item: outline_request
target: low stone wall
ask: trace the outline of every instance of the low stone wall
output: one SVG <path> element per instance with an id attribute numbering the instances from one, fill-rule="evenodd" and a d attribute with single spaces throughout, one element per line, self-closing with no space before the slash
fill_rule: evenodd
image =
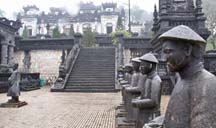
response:
<path id="1" fill-rule="evenodd" d="M 31 65 L 29 71 L 30 73 L 34 73 L 38 72 L 40 73 L 40 77 L 45 80 L 53 80 L 58 76 L 59 66 L 61 62 L 62 51 L 60 50 L 32 50 L 29 52 L 30 56 L 30 61 Z M 19 70 L 20 72 L 24 72 L 25 70 L 23 59 L 24 59 L 24 51 L 16 51 L 14 55 L 14 61 L 19 64 Z"/>

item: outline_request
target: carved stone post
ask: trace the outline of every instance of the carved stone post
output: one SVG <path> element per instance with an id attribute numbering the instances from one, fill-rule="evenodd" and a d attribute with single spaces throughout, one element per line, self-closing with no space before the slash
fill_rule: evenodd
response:
<path id="1" fill-rule="evenodd" d="M 3 65 L 7 65 L 8 61 L 8 40 L 4 40 L 3 42 L 2 40 L 1 47 L 1 64 Z"/>
<path id="2" fill-rule="evenodd" d="M 74 40 L 75 44 L 79 44 L 79 46 L 81 46 L 82 40 L 82 35 L 80 33 L 76 33 L 75 35 L 74 33 L 74 37 L 75 39 Z"/>
<path id="3" fill-rule="evenodd" d="M 24 69 L 26 73 L 30 72 L 31 60 L 31 58 L 30 51 L 24 51 L 24 57 L 23 61 L 24 65 Z"/>
<path id="4" fill-rule="evenodd" d="M 65 50 L 62 50 L 61 63 L 61 65 L 63 65 L 65 61 L 66 57 L 66 55 Z"/>
<path id="5" fill-rule="evenodd" d="M 9 47 L 8 50 L 9 50 L 8 53 L 8 64 L 11 65 L 13 64 L 14 54 L 15 40 L 11 40 L 8 47 Z"/>
<path id="6" fill-rule="evenodd" d="M 117 49 L 118 61 L 117 65 L 118 63 L 118 67 L 123 65 L 123 58 L 124 60 L 123 55 L 123 34 L 122 33 L 118 33 L 116 34 L 117 40 Z"/>

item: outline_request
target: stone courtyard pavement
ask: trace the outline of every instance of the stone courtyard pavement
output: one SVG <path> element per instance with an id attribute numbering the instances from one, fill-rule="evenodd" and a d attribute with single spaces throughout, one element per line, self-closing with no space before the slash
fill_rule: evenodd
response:
<path id="1" fill-rule="evenodd" d="M 22 92 L 20 100 L 28 102 L 28 105 L 20 108 L 0 108 L 0 128 L 114 128 L 115 124 L 115 107 L 121 103 L 121 97 L 120 93 L 53 93 L 49 92 L 49 87 L 45 87 L 39 90 L 28 92 Z M 0 103 L 6 102 L 7 100 L 6 94 L 0 94 Z M 163 108 L 162 106 L 163 112 L 166 107 L 167 101 L 167 97 L 162 98 L 162 104 L 164 103 Z M 165 98 L 165 102 L 163 101 Z"/>

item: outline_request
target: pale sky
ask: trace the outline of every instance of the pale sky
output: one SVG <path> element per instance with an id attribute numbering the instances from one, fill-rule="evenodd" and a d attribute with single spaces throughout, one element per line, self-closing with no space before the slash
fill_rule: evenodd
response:
<path id="1" fill-rule="evenodd" d="M 88 2 L 92 1 L 93 2 L 97 5 L 98 5 L 105 2 L 114 2 L 118 4 L 118 6 L 121 5 L 125 6 L 126 9 L 128 1 L 129 0 L 0 0 L 0 9 L 4 11 L 6 17 L 11 19 L 13 15 L 14 12 L 19 12 L 21 11 L 23 6 L 30 5 L 36 5 L 39 9 L 44 11 L 48 11 L 50 7 L 64 7 L 68 9 L 71 12 L 75 14 L 77 14 L 76 13 L 78 9 L 78 5 L 80 2 L 81 1 L 85 3 Z M 136 5 L 137 5 L 141 8 L 149 12 L 153 12 L 154 8 L 154 4 L 157 4 L 158 6 L 158 0 L 131 0 L 131 6 Z"/>

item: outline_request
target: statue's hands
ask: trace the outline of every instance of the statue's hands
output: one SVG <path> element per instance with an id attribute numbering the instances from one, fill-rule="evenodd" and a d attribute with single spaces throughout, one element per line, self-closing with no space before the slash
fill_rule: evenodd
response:
<path id="1" fill-rule="evenodd" d="M 160 124 L 154 123 L 147 123 L 149 124 L 145 124 L 143 128 L 161 128 L 164 127 Z"/>
<path id="2" fill-rule="evenodd" d="M 138 99 L 134 99 L 130 102 L 132 102 L 132 106 L 134 107 L 138 107 L 139 105 Z"/>
<path id="3" fill-rule="evenodd" d="M 144 109 L 149 109 L 155 107 L 155 102 L 154 102 L 150 99 L 138 99 L 140 100 L 136 99 L 134 100 L 132 100 L 132 106 Z"/>

